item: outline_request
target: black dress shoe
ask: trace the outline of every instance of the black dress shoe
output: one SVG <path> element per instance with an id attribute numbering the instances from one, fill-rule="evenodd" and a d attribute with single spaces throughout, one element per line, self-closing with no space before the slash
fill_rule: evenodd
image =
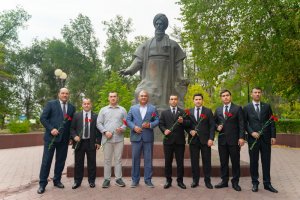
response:
<path id="1" fill-rule="evenodd" d="M 89 185 L 92 189 L 93 188 L 95 187 L 95 183 L 91 182 L 93 183 L 89 183 Z"/>
<path id="2" fill-rule="evenodd" d="M 274 193 L 278 193 L 278 192 L 275 188 L 274 189 L 270 183 L 269 185 L 265 185 L 264 188 L 264 189 Z"/>
<path id="3" fill-rule="evenodd" d="M 45 187 L 40 186 L 37 191 L 38 194 L 43 194 L 45 191 Z"/>
<path id="4" fill-rule="evenodd" d="M 80 187 L 81 184 L 77 183 L 74 183 L 72 187 L 72 189 L 76 189 L 76 188 Z"/>
<path id="5" fill-rule="evenodd" d="M 54 186 L 58 188 L 62 188 L 60 189 L 64 188 L 64 185 L 60 182 L 56 183 L 54 183 Z"/>
<path id="6" fill-rule="evenodd" d="M 205 182 L 205 186 L 209 189 L 213 189 L 213 187 L 211 183 L 212 182 Z"/>
<path id="7" fill-rule="evenodd" d="M 241 191 L 241 187 L 236 183 L 235 183 L 233 184 L 232 185 L 233 189 L 236 191 Z"/>
<path id="8" fill-rule="evenodd" d="M 186 185 L 182 182 L 178 182 L 178 184 L 177 184 L 180 188 L 185 189 L 186 189 Z"/>
<path id="9" fill-rule="evenodd" d="M 252 192 L 258 192 L 258 185 L 257 184 L 253 184 L 252 188 Z"/>
<path id="10" fill-rule="evenodd" d="M 215 188 L 219 188 L 217 189 L 221 188 L 228 187 L 228 183 L 226 182 L 222 182 L 224 181 L 221 182 L 216 185 L 215 184 Z"/>
<path id="11" fill-rule="evenodd" d="M 164 189 L 167 189 L 171 187 L 171 182 L 166 182 L 164 186 Z"/>
<path id="12" fill-rule="evenodd" d="M 199 184 L 195 182 L 192 182 L 191 187 L 191 188 L 195 188 L 199 186 Z"/>

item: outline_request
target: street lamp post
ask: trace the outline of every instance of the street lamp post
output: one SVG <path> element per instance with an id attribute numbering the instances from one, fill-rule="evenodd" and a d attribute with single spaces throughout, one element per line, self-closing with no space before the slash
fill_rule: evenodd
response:
<path id="1" fill-rule="evenodd" d="M 67 76 L 67 74 L 60 69 L 56 69 L 54 72 L 56 79 L 59 83 L 59 85 L 61 88 L 64 87 Z"/>

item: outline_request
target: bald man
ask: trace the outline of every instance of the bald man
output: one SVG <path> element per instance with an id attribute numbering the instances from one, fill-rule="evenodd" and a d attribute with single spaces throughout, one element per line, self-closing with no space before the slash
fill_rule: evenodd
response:
<path id="1" fill-rule="evenodd" d="M 58 99 L 49 101 L 45 107 L 40 117 L 41 122 L 45 128 L 44 143 L 44 149 L 42 161 L 39 178 L 39 187 L 37 193 L 41 194 L 45 192 L 45 188 L 48 183 L 48 178 L 49 174 L 54 153 L 56 151 L 55 165 L 54 172 L 53 182 L 55 187 L 60 188 L 64 188 L 64 186 L 61 182 L 61 177 L 64 167 L 67 155 L 68 149 L 68 145 L 70 137 L 70 129 L 71 121 L 75 112 L 75 107 L 68 102 L 69 98 L 69 90 L 66 88 L 60 88 L 58 95 Z"/>

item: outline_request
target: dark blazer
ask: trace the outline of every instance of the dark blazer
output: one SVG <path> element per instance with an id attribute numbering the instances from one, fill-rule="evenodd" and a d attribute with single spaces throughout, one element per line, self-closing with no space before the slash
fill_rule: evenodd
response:
<path id="1" fill-rule="evenodd" d="M 262 102 L 260 102 L 260 116 L 259 118 L 255 110 L 253 103 L 252 102 L 248 104 L 244 107 L 245 128 L 248 134 L 248 143 L 250 144 L 254 142 L 256 138 L 252 137 L 251 133 L 255 132 L 259 132 L 262 128 L 262 127 L 268 120 L 272 114 L 272 110 L 270 105 L 266 103 Z M 263 139 L 265 143 L 270 144 L 271 142 L 271 138 L 276 138 L 276 131 L 275 124 L 273 121 L 269 126 L 264 129 L 263 134 L 261 138 Z"/>
<path id="2" fill-rule="evenodd" d="M 90 131 L 90 147 L 91 149 L 95 149 L 95 144 L 99 144 L 100 146 L 101 142 L 102 135 L 100 132 L 97 128 L 96 126 L 97 120 L 97 114 L 96 114 L 92 112 L 91 114 Z M 83 111 L 75 113 L 71 125 L 71 136 L 73 139 L 77 136 L 78 136 L 81 134 L 82 137 L 82 132 L 84 124 L 83 123 Z M 73 145 L 73 149 L 75 147 L 76 143 L 76 141 Z M 79 144 L 80 146 L 80 143 Z"/>
<path id="3" fill-rule="evenodd" d="M 186 116 L 185 117 L 182 124 L 178 123 L 171 133 L 167 136 L 166 137 L 168 138 L 163 140 L 163 144 L 185 144 L 185 128 L 189 126 L 190 123 Z M 180 108 L 177 107 L 177 111 L 175 117 L 173 115 L 171 109 L 169 109 L 162 111 L 159 121 L 159 127 L 162 133 L 164 134 L 164 132 L 166 129 L 170 129 L 174 123 L 178 120 L 178 117 L 183 115 L 184 112 L 185 111 Z"/>
<path id="4" fill-rule="evenodd" d="M 44 136 L 44 141 L 46 142 L 50 142 L 53 137 L 51 134 L 51 130 L 54 128 L 59 129 L 60 135 L 59 133 L 56 137 L 55 142 L 68 142 L 70 138 L 70 133 L 71 119 L 72 119 L 75 112 L 75 108 L 72 104 L 68 103 L 67 111 L 67 115 L 71 117 L 70 120 L 66 120 L 66 123 L 63 123 L 64 119 L 63 112 L 61 108 L 60 101 L 58 100 L 52 100 L 47 103 L 47 104 L 43 110 L 43 111 L 40 117 L 40 120 L 46 130 Z"/>
<path id="5" fill-rule="evenodd" d="M 199 139 L 202 145 L 203 144 L 207 144 L 208 140 L 214 140 L 215 132 L 215 123 L 212 111 L 210 109 L 203 106 L 202 105 L 201 113 L 199 114 L 203 114 L 207 117 L 206 118 L 202 120 L 196 130 L 198 134 Z M 190 110 L 191 116 L 190 114 L 191 125 L 189 129 L 188 128 L 188 133 L 192 130 L 195 130 L 198 123 L 194 114 L 194 113 L 195 108 L 190 109 Z M 188 134 L 188 135 L 188 139 L 189 143 L 192 137 L 191 134 Z M 191 144 L 195 144 L 197 140 L 194 138 L 191 142 Z"/>
<path id="6" fill-rule="evenodd" d="M 240 139 L 244 139 L 245 137 L 244 121 L 243 117 L 243 112 L 241 107 L 232 103 L 231 104 L 229 111 L 232 115 L 232 116 L 226 119 L 224 118 L 223 113 L 223 105 L 217 108 L 214 115 L 216 124 L 216 126 L 223 124 L 223 128 L 219 134 L 218 139 L 218 143 L 221 145 L 226 145 L 224 144 L 233 145 L 238 145 L 238 140 Z"/>

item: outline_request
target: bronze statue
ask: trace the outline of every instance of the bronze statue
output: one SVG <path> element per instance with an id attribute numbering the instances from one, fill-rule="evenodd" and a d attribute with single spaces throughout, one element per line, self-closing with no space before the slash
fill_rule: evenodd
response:
<path id="1" fill-rule="evenodd" d="M 188 82 L 184 77 L 183 66 L 183 61 L 186 56 L 180 46 L 173 40 L 171 40 L 165 32 L 168 26 L 168 18 L 163 14 L 157 14 L 152 21 L 155 28 L 155 37 L 146 41 L 137 48 L 134 54 L 134 59 L 129 68 L 120 71 L 120 74 L 125 75 L 132 75 L 139 71 L 141 76 L 141 81 L 138 85 L 135 91 L 135 96 L 142 90 L 146 90 L 149 95 L 149 102 L 157 106 L 158 110 L 169 108 L 169 97 L 171 94 L 178 95 L 180 102 L 183 102 L 184 96 L 186 94 Z"/>

